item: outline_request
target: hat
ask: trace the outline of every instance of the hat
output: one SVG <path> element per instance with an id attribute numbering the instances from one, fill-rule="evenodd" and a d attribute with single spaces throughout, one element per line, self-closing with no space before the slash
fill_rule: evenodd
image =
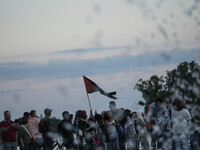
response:
<path id="1" fill-rule="evenodd" d="M 45 115 L 51 113 L 52 111 L 52 109 L 46 108 L 44 111 L 44 113 Z"/>

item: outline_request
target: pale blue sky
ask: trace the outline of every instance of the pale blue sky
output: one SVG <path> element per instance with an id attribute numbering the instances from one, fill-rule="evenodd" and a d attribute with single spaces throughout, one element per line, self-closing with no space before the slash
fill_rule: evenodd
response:
<path id="1" fill-rule="evenodd" d="M 200 54 L 200 13 L 199 2 L 192 0 L 191 1 L 185 0 L 109 0 L 78 0 L 74 1 L 64 0 L 60 0 L 56 1 L 52 0 L 21 0 L 17 1 L 13 0 L 0 0 L 0 99 L 1 103 L 0 108 L 0 113 L 7 109 L 11 110 L 15 118 L 20 116 L 25 111 L 29 111 L 36 108 L 40 114 L 45 107 L 49 107 L 53 108 L 55 116 L 60 117 L 61 112 L 68 109 L 72 114 L 78 109 L 88 109 L 87 99 L 82 79 L 82 74 L 86 75 L 97 83 L 108 92 L 116 90 L 119 98 L 117 102 L 118 107 L 126 107 L 131 109 L 135 109 L 134 103 L 142 99 L 141 94 L 133 90 L 134 84 L 141 78 L 147 79 L 154 74 L 163 75 L 168 70 L 172 69 L 178 64 L 183 61 L 190 61 L 194 60 L 199 62 Z M 101 111 L 108 108 L 109 99 L 97 93 L 90 95 L 93 107 L 99 111 Z"/>

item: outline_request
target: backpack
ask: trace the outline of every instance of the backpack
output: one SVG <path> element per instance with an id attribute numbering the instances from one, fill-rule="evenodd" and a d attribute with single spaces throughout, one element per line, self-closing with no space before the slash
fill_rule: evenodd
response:
<path id="1" fill-rule="evenodd" d="M 41 120 L 38 125 L 38 131 L 41 133 L 46 133 L 47 131 L 47 129 L 44 124 L 43 120 Z"/>

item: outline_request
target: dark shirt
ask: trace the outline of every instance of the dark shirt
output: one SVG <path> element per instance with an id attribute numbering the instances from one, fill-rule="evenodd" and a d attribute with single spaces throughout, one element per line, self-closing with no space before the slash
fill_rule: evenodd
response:
<path id="1" fill-rule="evenodd" d="M 46 130 L 45 129 L 45 133 L 52 131 L 53 132 L 54 131 L 52 122 L 50 118 L 45 117 L 41 120 Z"/>
<path id="2" fill-rule="evenodd" d="M 30 132 L 28 133 L 27 130 L 29 129 L 27 127 L 20 126 L 19 130 L 21 131 L 19 132 L 19 137 L 22 138 L 23 141 L 25 144 L 30 144 L 31 143 L 31 138 L 29 134 Z M 24 128 L 26 128 L 25 130 Z M 26 129 L 27 129 L 27 130 Z"/>
<path id="3" fill-rule="evenodd" d="M 75 133 L 75 129 L 73 125 L 70 121 L 66 120 L 62 120 L 58 126 L 57 131 L 58 129 L 58 132 L 62 135 L 63 139 L 63 141 L 64 145 L 68 148 L 72 148 L 73 146 L 73 133 Z"/>

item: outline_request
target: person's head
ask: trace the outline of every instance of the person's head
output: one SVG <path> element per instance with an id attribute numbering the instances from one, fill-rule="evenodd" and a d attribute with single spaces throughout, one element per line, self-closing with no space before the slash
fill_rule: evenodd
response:
<path id="1" fill-rule="evenodd" d="M 105 111 L 104 117 L 105 121 L 107 121 L 113 117 L 111 111 L 107 111 L 106 113 Z"/>
<path id="2" fill-rule="evenodd" d="M 95 122 L 95 121 L 91 116 L 88 120 L 88 122 Z"/>
<path id="3" fill-rule="evenodd" d="M 73 118 L 73 114 L 70 114 L 70 119 L 72 122 Z"/>
<path id="4" fill-rule="evenodd" d="M 109 106 L 110 110 L 115 110 L 116 108 L 116 103 L 114 101 L 110 101 L 112 102 L 109 102 Z"/>
<path id="5" fill-rule="evenodd" d="M 155 104 L 157 105 L 162 104 L 166 105 L 166 101 L 162 98 L 158 97 L 157 99 L 156 97 Z"/>
<path id="6" fill-rule="evenodd" d="M 81 119 L 86 120 L 87 118 L 87 114 L 85 110 L 83 110 L 82 112 L 81 110 L 80 117 Z"/>
<path id="7" fill-rule="evenodd" d="M 80 117 L 81 110 L 78 110 L 77 112 L 76 110 L 75 119 Z"/>
<path id="8" fill-rule="evenodd" d="M 133 119 L 137 119 L 137 112 L 133 112 L 132 115 L 132 117 Z"/>
<path id="9" fill-rule="evenodd" d="M 172 105 L 175 109 L 177 105 L 178 100 L 179 102 L 182 101 L 182 97 L 180 96 L 177 97 L 173 98 L 172 101 Z"/>
<path id="10" fill-rule="evenodd" d="M 95 121 L 99 122 L 100 120 L 101 122 L 102 118 L 100 114 L 96 113 L 95 114 Z"/>
<path id="11" fill-rule="evenodd" d="M 183 99 L 178 99 L 176 105 L 176 110 L 180 111 L 185 108 L 185 104 Z"/>
<path id="12" fill-rule="evenodd" d="M 22 117 L 20 121 L 21 124 L 24 125 L 28 124 L 28 118 L 26 117 Z"/>
<path id="13" fill-rule="evenodd" d="M 24 117 L 30 118 L 30 113 L 28 112 L 24 112 L 23 114 L 23 118 Z"/>
<path id="14" fill-rule="evenodd" d="M 9 112 L 8 110 L 4 112 L 4 116 L 5 120 L 10 121 L 11 119 L 11 115 L 10 110 Z"/>
<path id="15" fill-rule="evenodd" d="M 64 111 L 62 114 L 64 120 L 70 120 L 70 115 L 68 111 Z"/>
<path id="16" fill-rule="evenodd" d="M 36 110 L 31 110 L 30 112 L 30 116 L 33 117 L 37 117 L 37 115 Z"/>
<path id="17" fill-rule="evenodd" d="M 44 111 L 45 117 L 50 117 L 52 112 L 52 110 L 48 108 L 47 107 Z"/>
<path id="18" fill-rule="evenodd" d="M 105 111 L 102 111 L 101 114 L 101 118 L 104 120 Z"/>
<path id="19" fill-rule="evenodd" d="M 130 116 L 131 112 L 129 109 L 125 109 L 124 112 L 124 117 Z"/>

